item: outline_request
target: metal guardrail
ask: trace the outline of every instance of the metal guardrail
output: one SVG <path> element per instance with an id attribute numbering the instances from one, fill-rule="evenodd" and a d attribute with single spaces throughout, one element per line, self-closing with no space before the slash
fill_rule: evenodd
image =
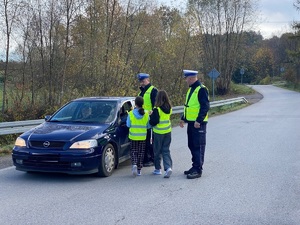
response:
<path id="1" fill-rule="evenodd" d="M 0 135 L 22 133 L 44 122 L 46 120 L 42 119 L 37 119 L 39 120 L 29 120 L 23 121 L 5 122 L 1 122 L 0 125 Z"/>
<path id="2" fill-rule="evenodd" d="M 223 100 L 216 101 L 210 102 L 210 108 L 222 106 L 230 104 L 243 102 L 244 103 L 248 103 L 248 101 L 243 97 L 238 97 L 236 98 L 235 98 Z M 172 108 L 173 114 L 183 113 L 183 110 L 184 106 L 176 106 Z"/>
<path id="3" fill-rule="evenodd" d="M 28 130 L 37 126 L 45 121 L 44 119 L 38 119 L 36 120 L 17 121 L 11 122 L 4 122 L 0 123 L 0 135 L 14 134 L 21 133 L 22 133 Z M 210 106 L 211 108 L 240 102 L 247 103 L 248 101 L 243 97 L 239 97 L 230 99 L 223 100 L 210 102 Z M 173 114 L 183 113 L 183 110 L 184 106 L 176 106 L 172 108 Z"/>

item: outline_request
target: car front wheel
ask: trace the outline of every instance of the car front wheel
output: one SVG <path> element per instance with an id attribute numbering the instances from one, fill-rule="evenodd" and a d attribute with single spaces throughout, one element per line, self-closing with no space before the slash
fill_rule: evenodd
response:
<path id="1" fill-rule="evenodd" d="M 113 145 L 109 144 L 107 144 L 104 148 L 102 155 L 101 160 L 98 171 L 97 175 L 103 177 L 107 177 L 111 175 L 112 175 L 113 172 L 115 167 L 116 159 L 115 149 L 114 149 Z"/>

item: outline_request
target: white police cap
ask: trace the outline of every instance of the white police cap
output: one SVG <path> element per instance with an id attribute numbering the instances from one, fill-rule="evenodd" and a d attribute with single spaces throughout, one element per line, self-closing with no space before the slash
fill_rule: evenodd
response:
<path id="1" fill-rule="evenodd" d="M 148 74 L 144 73 L 140 73 L 136 75 L 138 76 L 137 77 L 139 81 L 141 81 L 145 79 L 145 78 L 149 78 L 151 76 Z"/>
<path id="2" fill-rule="evenodd" d="M 196 76 L 198 73 L 198 71 L 190 70 L 183 70 L 184 76 L 185 77 L 192 76 Z"/>

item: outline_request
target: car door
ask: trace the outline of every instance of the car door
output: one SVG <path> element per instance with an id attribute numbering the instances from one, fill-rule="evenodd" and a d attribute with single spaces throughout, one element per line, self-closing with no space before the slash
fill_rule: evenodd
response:
<path id="1" fill-rule="evenodd" d="M 120 156 L 129 156 L 130 150 L 130 141 L 128 137 L 129 132 L 129 128 L 126 125 L 126 121 L 128 116 L 128 112 L 132 110 L 133 106 L 132 103 L 133 102 L 129 100 L 124 102 L 123 103 L 120 109 L 118 121 L 118 132 L 120 147 Z"/>

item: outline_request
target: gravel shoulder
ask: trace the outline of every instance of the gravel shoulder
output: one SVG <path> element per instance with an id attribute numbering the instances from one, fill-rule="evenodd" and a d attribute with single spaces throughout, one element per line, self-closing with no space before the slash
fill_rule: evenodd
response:
<path id="1" fill-rule="evenodd" d="M 6 155 L 4 156 L 0 156 L 0 169 L 6 168 L 8 167 L 13 166 L 13 164 L 12 160 L 11 155 Z M 249 103 L 249 104 L 253 104 L 256 103 L 262 99 L 264 97 L 259 93 L 257 91 L 257 93 L 249 95 L 244 96 Z"/>

